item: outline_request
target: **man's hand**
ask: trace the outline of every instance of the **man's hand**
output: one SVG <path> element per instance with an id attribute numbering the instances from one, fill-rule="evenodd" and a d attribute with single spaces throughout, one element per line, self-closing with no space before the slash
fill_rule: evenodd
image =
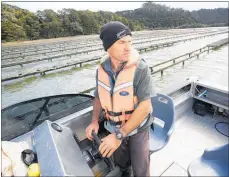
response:
<path id="1" fill-rule="evenodd" d="M 100 115 L 102 109 L 99 98 L 95 97 L 93 103 L 93 112 L 92 121 L 86 129 L 86 135 L 89 140 L 92 140 L 93 139 L 92 134 L 91 136 L 93 129 L 97 135 L 98 133 L 99 127 L 99 123 L 98 123 Z"/>
<path id="2" fill-rule="evenodd" d="M 102 142 L 99 147 L 99 150 L 102 156 L 105 157 L 110 157 L 114 152 L 121 144 L 121 140 L 117 139 L 116 135 L 114 134 L 110 134 L 101 140 Z"/>
<path id="3" fill-rule="evenodd" d="M 86 129 L 86 135 L 89 140 L 92 140 L 93 139 L 92 134 L 91 136 L 93 129 L 97 135 L 98 134 L 99 126 L 98 122 L 96 121 L 92 121 L 90 125 L 89 123 L 89 125 Z"/>

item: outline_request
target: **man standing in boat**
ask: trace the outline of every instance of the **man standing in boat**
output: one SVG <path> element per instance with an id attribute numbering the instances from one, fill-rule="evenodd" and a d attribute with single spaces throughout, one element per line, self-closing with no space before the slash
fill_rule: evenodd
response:
<path id="1" fill-rule="evenodd" d="M 110 157 L 112 154 L 115 162 L 123 172 L 122 176 L 131 176 L 131 165 L 134 176 L 149 176 L 150 163 L 149 152 L 149 128 L 139 132 L 138 129 L 144 125 L 152 111 L 151 98 L 154 94 L 153 89 L 153 83 L 149 68 L 148 67 L 144 60 L 140 59 L 138 52 L 132 48 L 132 35 L 130 29 L 122 23 L 116 21 L 105 24 L 101 29 L 100 38 L 102 40 L 105 51 L 107 51 L 108 55 L 104 61 L 98 67 L 96 75 L 96 82 L 95 97 L 93 105 L 93 115 L 91 124 L 87 127 L 86 132 L 88 139 L 92 140 L 91 134 L 93 129 L 98 134 L 99 126 L 99 117 L 102 110 L 103 110 L 107 119 L 104 125 L 105 127 L 111 134 L 103 138 L 99 150 L 103 157 Z"/>

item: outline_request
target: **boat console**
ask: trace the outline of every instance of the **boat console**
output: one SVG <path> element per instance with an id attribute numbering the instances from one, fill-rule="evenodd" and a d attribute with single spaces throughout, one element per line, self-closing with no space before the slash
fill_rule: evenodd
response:
<path id="1" fill-rule="evenodd" d="M 93 173 L 89 167 L 85 158 L 82 153 L 80 148 L 76 142 L 70 129 L 51 122 L 50 121 L 46 121 L 34 129 L 34 145 L 35 145 L 39 163 L 41 171 L 41 176 L 86 176 L 93 176 Z M 76 168 L 79 167 L 81 168 Z"/>

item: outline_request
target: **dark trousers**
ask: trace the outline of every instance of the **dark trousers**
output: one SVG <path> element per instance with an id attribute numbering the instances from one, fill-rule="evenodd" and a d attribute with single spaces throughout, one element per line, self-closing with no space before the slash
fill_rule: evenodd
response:
<path id="1" fill-rule="evenodd" d="M 124 169 L 130 168 L 131 165 L 132 167 L 134 177 L 135 176 L 150 176 L 149 173 L 150 164 L 149 145 L 149 129 L 144 130 L 146 131 L 138 132 L 138 133 L 123 140 L 122 143 L 119 148 L 115 151 L 113 155 L 116 166 L 117 165 Z"/>

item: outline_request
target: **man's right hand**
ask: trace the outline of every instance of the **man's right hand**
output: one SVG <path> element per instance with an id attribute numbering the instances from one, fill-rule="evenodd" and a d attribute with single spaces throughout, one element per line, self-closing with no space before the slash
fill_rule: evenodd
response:
<path id="1" fill-rule="evenodd" d="M 86 129 L 86 135 L 89 140 L 92 140 L 93 139 L 92 134 L 91 136 L 93 129 L 97 135 L 99 128 L 99 123 L 96 121 L 92 121 Z"/>

